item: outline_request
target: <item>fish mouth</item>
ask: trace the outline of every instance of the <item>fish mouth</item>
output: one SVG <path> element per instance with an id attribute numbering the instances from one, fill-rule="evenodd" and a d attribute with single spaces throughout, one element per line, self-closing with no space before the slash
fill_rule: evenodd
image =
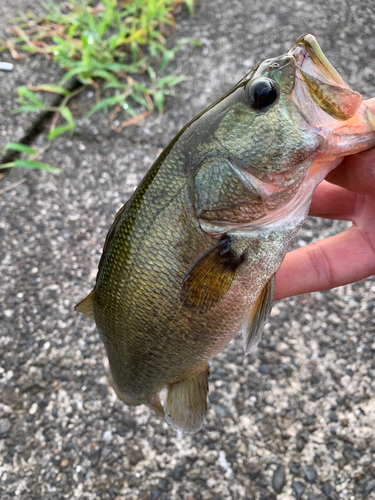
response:
<path id="1" fill-rule="evenodd" d="M 362 100 L 362 96 L 349 87 L 325 56 L 314 36 L 307 34 L 299 39 L 296 44 L 288 53 L 295 60 L 295 83 L 292 98 L 303 118 L 324 139 L 319 149 L 315 160 L 309 169 L 308 178 L 316 177 L 315 182 L 320 182 L 324 177 L 334 166 L 327 165 L 338 157 L 356 153 L 357 152 L 375 146 L 375 116 Z"/>
<path id="2" fill-rule="evenodd" d="M 350 119 L 357 111 L 361 105 L 362 101 L 362 96 L 348 87 L 340 75 L 328 60 L 324 54 L 314 36 L 307 34 L 300 38 L 287 54 L 294 58 L 296 63 L 296 82 L 301 81 L 307 89 L 310 97 L 315 104 L 322 110 L 331 117 L 336 120 L 343 121 Z M 298 91 L 296 96 L 300 103 L 300 109 L 305 109 L 306 97 L 297 95 L 305 92 Z"/>

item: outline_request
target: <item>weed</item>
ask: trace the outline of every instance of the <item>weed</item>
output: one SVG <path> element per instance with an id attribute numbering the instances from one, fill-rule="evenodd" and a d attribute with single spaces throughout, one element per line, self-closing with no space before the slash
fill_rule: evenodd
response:
<path id="1" fill-rule="evenodd" d="M 90 85 L 95 89 L 96 101 L 82 119 L 87 119 L 102 108 L 108 114 L 110 107 L 112 119 L 123 108 L 129 117 L 118 126 L 113 128 L 117 131 L 135 123 L 153 112 L 154 107 L 162 114 L 166 95 L 173 95 L 173 88 L 186 78 L 182 76 L 162 75 L 168 64 L 184 43 L 197 41 L 182 39 L 171 49 L 166 48 L 166 26 L 175 27 L 174 11 L 183 1 L 192 14 L 194 0 L 103 0 L 95 6 L 88 0 L 71 0 L 61 4 L 49 4 L 45 6 L 46 14 L 40 19 L 23 15 L 15 20 L 13 31 L 15 38 L 5 43 L 14 58 L 21 58 L 19 50 L 31 54 L 41 54 L 52 59 L 66 72 L 58 84 L 45 84 L 37 87 L 23 86 L 18 88 L 19 100 L 15 113 L 28 112 L 49 112 L 54 114 L 48 134 L 50 142 L 66 132 L 73 133 L 76 122 L 68 106 L 68 101 Z M 26 160 L 21 159 L 5 164 L 0 167 L 23 166 L 30 168 L 46 168 L 46 165 L 35 162 L 36 150 L 28 151 L 21 145 L 15 150 L 15 143 L 10 143 L 5 147 L 32 157 Z M 37 91 L 61 94 L 60 105 L 49 107 L 36 95 Z M 74 77 L 80 84 L 73 92 L 63 86 Z M 148 76 L 150 83 L 145 85 L 135 79 L 141 74 Z M 106 90 L 109 97 L 102 98 L 102 92 Z"/>

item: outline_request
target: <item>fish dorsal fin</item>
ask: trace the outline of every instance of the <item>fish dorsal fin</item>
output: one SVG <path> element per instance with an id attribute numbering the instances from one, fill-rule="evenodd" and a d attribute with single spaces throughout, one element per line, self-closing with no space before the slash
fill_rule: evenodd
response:
<path id="1" fill-rule="evenodd" d="M 275 286 L 275 276 L 272 276 L 260 294 L 252 310 L 245 328 L 243 331 L 243 343 L 245 355 L 246 355 L 253 351 L 257 346 L 261 337 L 263 329 L 269 318 L 272 309 Z"/>
<path id="2" fill-rule="evenodd" d="M 93 304 L 95 293 L 95 288 L 94 288 L 87 297 L 77 304 L 74 308 L 76 311 L 80 312 L 93 319 L 95 319 L 94 317 Z"/>
<path id="3" fill-rule="evenodd" d="M 223 296 L 227 293 L 232 283 L 236 277 L 240 266 L 243 261 L 242 256 L 237 256 L 231 249 L 231 237 L 227 237 L 220 241 L 197 260 L 185 275 L 181 292 L 181 300 L 184 306 L 196 310 L 201 313 L 205 313 L 220 301 Z"/>
<path id="4" fill-rule="evenodd" d="M 170 385 L 168 391 L 164 407 L 165 418 L 168 424 L 181 430 L 186 433 L 195 433 L 201 428 L 207 409 L 208 380 L 209 372 L 209 367 L 207 363 L 202 370 L 179 382 Z"/>

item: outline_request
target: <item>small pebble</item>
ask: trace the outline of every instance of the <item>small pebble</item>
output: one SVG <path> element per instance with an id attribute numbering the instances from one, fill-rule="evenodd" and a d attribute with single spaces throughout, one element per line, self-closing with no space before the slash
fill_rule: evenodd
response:
<path id="1" fill-rule="evenodd" d="M 299 500 L 300 500 L 305 489 L 305 485 L 301 482 L 299 481 L 295 481 L 292 483 L 292 487 L 295 493 L 296 499 Z"/>
<path id="2" fill-rule="evenodd" d="M 282 490 L 285 484 L 285 479 L 286 477 L 285 472 L 285 468 L 282 464 L 278 464 L 272 478 L 272 485 L 276 493 L 281 493 Z"/>
<path id="3" fill-rule="evenodd" d="M 306 445 L 308 441 L 308 437 L 306 433 L 303 431 L 302 431 L 298 433 L 296 443 L 296 447 L 299 452 L 303 451 L 303 450 Z"/>
<path id="4" fill-rule="evenodd" d="M 308 495 L 308 500 L 324 500 L 323 496 L 319 494 L 317 494 L 313 492 L 309 492 Z"/>
<path id="5" fill-rule="evenodd" d="M 268 366 L 266 364 L 262 364 L 264 365 L 259 366 L 258 371 L 262 374 L 268 374 Z"/>
<path id="6" fill-rule="evenodd" d="M 261 492 L 260 496 L 260 500 L 275 500 L 275 496 L 268 490 L 264 489 Z"/>
<path id="7" fill-rule="evenodd" d="M 95 449 L 90 455 L 91 466 L 94 467 L 98 464 L 101 454 L 101 449 L 99 448 L 97 449 Z"/>
<path id="8" fill-rule="evenodd" d="M 141 449 L 137 449 L 133 448 L 131 455 L 129 457 L 129 462 L 131 466 L 133 466 L 138 465 L 136 464 L 145 458 L 145 457 Z"/>
<path id="9" fill-rule="evenodd" d="M 338 495 L 337 493 L 332 487 L 329 483 L 323 483 L 322 486 L 322 491 L 326 496 L 329 500 L 336 500 L 338 499 Z"/>
<path id="10" fill-rule="evenodd" d="M 215 404 L 219 402 L 221 398 L 221 393 L 217 391 L 213 391 L 213 392 L 209 394 L 209 399 L 212 404 Z"/>
<path id="11" fill-rule="evenodd" d="M 362 478 L 362 474 L 359 472 L 357 472 L 354 477 L 356 483 L 359 483 L 360 482 Z"/>
<path id="12" fill-rule="evenodd" d="M 181 464 L 178 464 L 174 469 L 172 475 L 174 480 L 177 481 L 181 481 L 185 473 L 185 465 Z"/>
<path id="13" fill-rule="evenodd" d="M 33 415 L 37 412 L 38 408 L 38 407 L 37 403 L 33 403 L 29 410 L 29 412 L 32 416 Z"/>
<path id="14" fill-rule="evenodd" d="M 0 434 L 7 434 L 9 431 L 11 427 L 11 424 L 9 420 L 4 420 L 0 425 Z"/>
<path id="15" fill-rule="evenodd" d="M 226 418 L 230 416 L 231 414 L 230 410 L 225 406 L 220 404 L 215 404 L 214 407 L 215 413 L 221 418 Z"/>
<path id="16" fill-rule="evenodd" d="M 11 63 L 5 62 L 0 62 L 0 71 L 12 71 L 14 67 L 15 66 Z"/>
<path id="17" fill-rule="evenodd" d="M 298 462 L 293 460 L 294 461 L 290 461 L 288 465 L 289 465 L 289 469 L 292 474 L 298 476 L 300 472 L 301 465 L 302 464 Z"/>
<path id="18" fill-rule="evenodd" d="M 317 473 L 315 468 L 311 465 L 306 465 L 303 469 L 304 474 L 306 479 L 311 483 L 315 483 L 317 478 Z"/>
<path id="19" fill-rule="evenodd" d="M 60 463 L 60 467 L 63 468 L 67 468 L 69 464 L 69 461 L 66 459 L 62 459 Z"/>
<path id="20" fill-rule="evenodd" d="M 363 484 L 362 497 L 363 498 L 365 499 L 366 498 L 375 490 L 375 481 L 373 480 L 368 480 Z"/>
<path id="21" fill-rule="evenodd" d="M 151 490 L 150 500 L 156 500 L 158 499 L 160 495 L 160 491 L 158 489 L 155 489 Z"/>
<path id="22" fill-rule="evenodd" d="M 329 421 L 331 422 L 335 422 L 335 423 L 339 421 L 338 416 L 336 412 L 332 411 L 329 416 Z"/>
<path id="23" fill-rule="evenodd" d="M 110 430 L 108 430 L 104 432 L 103 437 L 103 441 L 107 443 L 110 443 L 112 440 L 112 434 Z"/>

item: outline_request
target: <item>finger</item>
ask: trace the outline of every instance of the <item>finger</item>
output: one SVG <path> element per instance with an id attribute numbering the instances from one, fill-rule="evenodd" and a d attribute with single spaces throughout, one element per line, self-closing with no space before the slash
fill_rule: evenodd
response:
<path id="1" fill-rule="evenodd" d="M 346 157 L 338 167 L 330 172 L 326 178 L 328 182 L 335 184 L 356 193 L 363 194 L 374 195 L 375 191 L 375 148 L 350 156 Z"/>
<path id="2" fill-rule="evenodd" d="M 276 281 L 275 300 L 303 293 L 329 289 L 363 279 L 375 273 L 375 251 L 370 242 L 357 227 L 354 226 L 344 232 L 288 253 L 276 275 Z"/>
<path id="3" fill-rule="evenodd" d="M 372 112 L 375 112 L 375 97 L 369 99 L 364 101 L 364 104 L 369 107 Z"/>
<path id="4" fill-rule="evenodd" d="M 354 212 L 354 206 L 357 195 L 341 187 L 332 184 L 324 180 L 316 189 L 312 199 L 312 201 L 309 212 L 309 215 L 322 217 L 331 219 L 344 220 L 352 220 Z"/>

